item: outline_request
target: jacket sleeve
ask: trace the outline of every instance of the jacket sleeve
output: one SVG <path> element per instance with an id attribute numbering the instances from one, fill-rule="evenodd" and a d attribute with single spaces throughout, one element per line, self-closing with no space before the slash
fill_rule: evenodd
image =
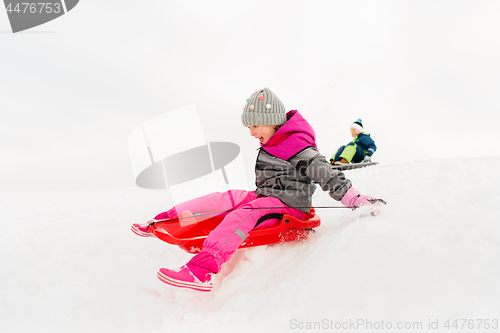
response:
<path id="1" fill-rule="evenodd" d="M 368 151 L 368 155 L 371 156 L 374 154 L 377 149 L 377 148 L 373 139 L 368 135 L 365 135 L 360 138 L 359 139 L 359 143 L 364 149 Z"/>
<path id="2" fill-rule="evenodd" d="M 344 173 L 339 170 L 333 169 L 330 164 L 314 147 L 308 147 L 291 158 L 289 160 L 295 167 L 299 173 L 308 177 L 314 182 L 319 184 L 323 191 L 328 191 L 330 196 L 339 202 L 352 185 L 350 180 L 346 179 Z"/>

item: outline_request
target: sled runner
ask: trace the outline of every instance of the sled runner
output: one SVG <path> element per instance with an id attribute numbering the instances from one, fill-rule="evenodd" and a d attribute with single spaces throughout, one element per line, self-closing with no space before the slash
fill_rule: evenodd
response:
<path id="1" fill-rule="evenodd" d="M 252 230 L 249 235 L 242 243 L 239 248 L 249 247 L 294 241 L 299 241 L 307 239 L 314 228 L 320 226 L 320 218 L 315 212 L 313 207 L 310 212 L 303 221 L 287 214 L 281 214 L 273 213 L 265 215 L 260 219 L 280 219 L 274 226 L 262 228 L 257 228 Z M 161 240 L 179 247 L 189 253 L 200 253 L 205 239 L 212 230 L 223 220 L 224 216 L 215 216 L 192 225 L 182 226 L 177 218 L 175 219 L 153 223 L 148 227 L 148 231 L 152 233 Z"/>
<path id="2" fill-rule="evenodd" d="M 361 163 L 357 163 L 341 164 L 331 165 L 331 168 L 341 170 L 349 170 L 354 169 L 361 168 L 373 165 L 378 164 L 378 162 L 359 162 Z"/>

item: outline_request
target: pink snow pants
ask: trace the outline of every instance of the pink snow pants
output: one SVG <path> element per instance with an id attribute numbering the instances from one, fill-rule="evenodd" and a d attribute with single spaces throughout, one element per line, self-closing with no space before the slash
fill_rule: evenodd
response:
<path id="1" fill-rule="evenodd" d="M 256 196 L 255 191 L 231 190 L 223 193 L 217 192 L 178 204 L 169 211 L 159 214 L 155 219 L 173 218 L 182 212 L 188 210 L 195 215 L 229 210 L 233 211 L 218 214 L 225 216 L 223 220 L 205 239 L 202 250 L 189 261 L 188 266 L 196 266 L 197 271 L 201 270 L 205 273 L 218 273 L 221 269 L 221 265 L 229 260 L 233 254 L 255 226 L 259 218 L 267 214 L 274 213 L 288 214 L 302 220 L 307 214 L 303 212 L 289 207 L 276 198 L 270 197 Z M 259 224 L 256 228 L 268 227 L 277 223 L 278 219 L 268 219 Z M 266 207 L 276 207 L 271 209 Z"/>

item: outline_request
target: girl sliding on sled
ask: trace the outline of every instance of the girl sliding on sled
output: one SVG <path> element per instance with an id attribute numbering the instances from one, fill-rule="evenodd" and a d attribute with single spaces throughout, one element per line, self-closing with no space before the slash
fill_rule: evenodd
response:
<path id="1" fill-rule="evenodd" d="M 257 159 L 255 168 L 257 189 L 255 191 L 233 190 L 222 193 L 217 192 L 181 203 L 144 224 L 133 224 L 132 231 L 141 236 L 153 236 L 148 231 L 148 224 L 161 219 L 187 218 L 196 220 L 198 215 L 214 212 L 224 211 L 224 219 L 205 239 L 201 252 L 193 257 L 189 262 L 177 269 L 160 268 L 158 278 L 169 285 L 203 291 L 210 291 L 213 286 L 214 275 L 220 271 L 223 264 L 228 261 L 252 229 L 272 226 L 277 222 L 276 218 L 262 221 L 261 217 L 273 213 L 289 214 L 302 220 L 309 213 L 316 185 L 312 182 L 318 182 L 323 191 L 328 191 L 330 196 L 347 207 L 356 207 L 372 204 L 368 201 L 376 198 L 360 194 L 342 172 L 331 168 L 329 163 L 316 147 L 314 130 L 297 110 L 286 112 L 284 105 L 271 90 L 265 88 L 257 91 L 248 99 L 241 117 L 243 125 L 249 129 L 250 135 L 259 140 L 261 146 Z"/>

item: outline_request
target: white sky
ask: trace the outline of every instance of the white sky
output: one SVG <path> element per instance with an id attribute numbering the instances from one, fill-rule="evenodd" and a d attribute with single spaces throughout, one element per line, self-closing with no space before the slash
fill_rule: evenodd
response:
<path id="1" fill-rule="evenodd" d="M 380 148 L 373 159 L 383 163 L 395 163 L 443 157 L 461 157 L 483 163 L 483 157 L 499 155 L 500 143 L 495 130 L 499 117 L 500 63 L 500 1 L 168 1 L 146 2 L 84 0 L 65 16 L 23 33 L 11 34 L 6 11 L 0 11 L 0 190 L 46 189 L 50 190 L 134 186 L 127 145 L 130 132 L 144 122 L 167 111 L 193 104 L 198 108 L 207 140 L 235 142 L 242 147 L 249 176 L 252 172 L 257 143 L 241 125 L 240 116 L 245 100 L 254 90 L 267 86 L 277 94 L 288 109 L 298 109 L 316 129 L 320 151 L 329 158 L 339 146 L 349 141 L 349 124 L 360 117 Z M 185 127 L 189 136 L 189 124 L 178 124 Z"/>

